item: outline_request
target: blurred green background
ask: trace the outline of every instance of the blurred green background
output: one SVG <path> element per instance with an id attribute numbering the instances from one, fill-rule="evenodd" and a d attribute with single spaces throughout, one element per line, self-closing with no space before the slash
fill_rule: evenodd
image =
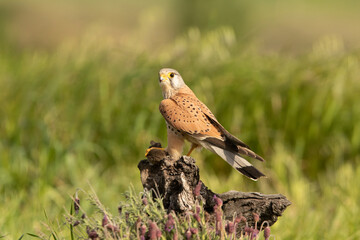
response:
<path id="1" fill-rule="evenodd" d="M 264 164 L 254 164 L 269 177 L 254 183 L 234 171 L 220 158 L 204 150 L 193 154 L 200 168 L 203 182 L 215 192 L 235 190 L 285 194 L 293 203 L 271 230 L 276 239 L 360 239 L 360 209 L 360 164 L 359 160 L 360 146 L 360 59 L 360 2 L 355 0 L 277 1 L 128 1 L 121 0 L 99 1 L 20 1 L 2 0 L 0 4 L 0 237 L 15 239 L 27 232 L 46 234 L 46 214 L 50 220 L 56 222 L 66 238 L 64 207 L 71 203 L 70 196 L 79 188 L 87 190 L 91 184 L 103 203 L 115 212 L 120 199 L 131 183 L 137 191 L 142 191 L 137 166 L 152 139 L 166 144 L 166 124 L 157 108 L 162 98 L 157 79 L 160 67 L 171 67 L 177 69 L 187 83 L 227 129 L 244 141 L 267 160 Z"/>

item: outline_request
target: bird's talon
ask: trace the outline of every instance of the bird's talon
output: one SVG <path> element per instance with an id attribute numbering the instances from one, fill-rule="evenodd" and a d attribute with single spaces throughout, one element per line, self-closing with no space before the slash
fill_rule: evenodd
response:
<path id="1" fill-rule="evenodd" d="M 186 156 L 190 156 L 194 149 L 195 149 L 200 145 L 194 144 L 193 145 L 192 143 L 191 148 L 187 154 L 186 155 Z"/>

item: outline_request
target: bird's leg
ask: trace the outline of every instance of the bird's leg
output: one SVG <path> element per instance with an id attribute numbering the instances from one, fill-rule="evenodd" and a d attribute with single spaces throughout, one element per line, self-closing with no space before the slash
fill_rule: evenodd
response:
<path id="1" fill-rule="evenodd" d="M 160 150 L 164 150 L 162 151 L 166 150 L 164 148 L 156 147 L 151 147 L 147 149 L 145 155 L 146 158 L 147 156 L 151 150 L 157 149 Z"/>
<path id="2" fill-rule="evenodd" d="M 178 132 L 171 128 L 168 128 L 167 133 L 167 139 L 168 145 L 165 150 L 167 152 L 168 152 L 171 157 L 171 159 L 176 160 L 178 160 L 182 155 L 184 143 L 184 137 L 180 134 L 176 133 Z"/>
<path id="3" fill-rule="evenodd" d="M 198 145 L 193 143 L 192 142 L 191 149 L 189 151 L 186 156 L 190 156 L 190 155 L 193 151 L 194 149 L 198 147 Z"/>

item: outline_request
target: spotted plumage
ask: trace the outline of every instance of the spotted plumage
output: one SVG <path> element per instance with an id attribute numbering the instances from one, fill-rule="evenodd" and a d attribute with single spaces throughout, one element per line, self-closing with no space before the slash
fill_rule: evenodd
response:
<path id="1" fill-rule="evenodd" d="M 160 103 L 159 109 L 167 123 L 168 143 L 166 150 L 174 159 L 178 159 L 182 154 L 185 139 L 193 144 L 188 156 L 194 148 L 201 146 L 215 153 L 221 157 L 237 170 L 251 179 L 256 180 L 264 174 L 259 171 L 240 155 L 243 155 L 263 161 L 263 158 L 258 155 L 250 149 L 247 145 L 237 138 L 229 133 L 218 121 L 213 114 L 195 95 L 190 88 L 186 85 L 178 72 L 173 69 L 165 68 L 160 70 L 159 75 L 159 80 L 164 99 Z"/>

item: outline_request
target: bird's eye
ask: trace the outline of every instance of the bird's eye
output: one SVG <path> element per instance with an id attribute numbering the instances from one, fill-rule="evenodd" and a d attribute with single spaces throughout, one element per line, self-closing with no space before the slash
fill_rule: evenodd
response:
<path id="1" fill-rule="evenodd" d="M 174 77 L 174 73 L 170 73 L 169 75 L 172 79 Z"/>

